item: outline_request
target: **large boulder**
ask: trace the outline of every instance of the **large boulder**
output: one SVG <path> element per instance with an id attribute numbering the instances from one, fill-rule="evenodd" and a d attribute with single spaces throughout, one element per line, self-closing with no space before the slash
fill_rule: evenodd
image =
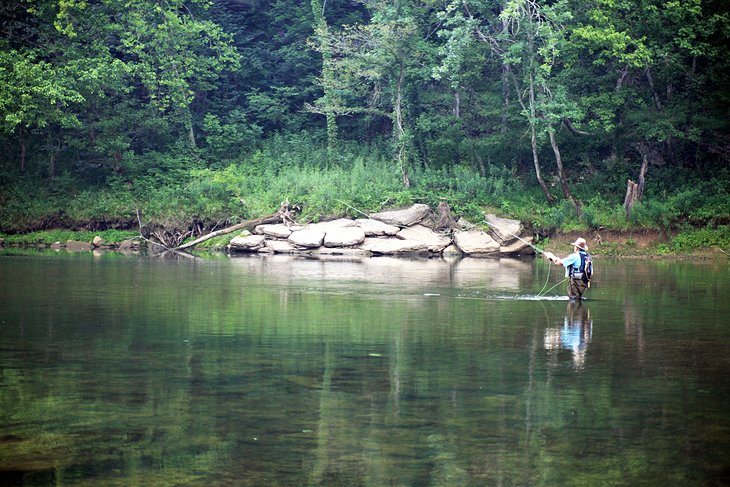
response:
<path id="1" fill-rule="evenodd" d="M 364 241 L 365 237 L 365 233 L 362 228 L 355 226 L 348 227 L 336 228 L 328 231 L 325 235 L 324 242 L 324 247 L 350 247 L 358 245 Z"/>
<path id="2" fill-rule="evenodd" d="M 509 243 L 516 239 L 516 236 L 519 236 L 523 230 L 523 226 L 519 220 L 516 220 L 500 218 L 493 214 L 485 214 L 485 220 L 489 225 L 490 232 L 500 244 L 504 245 Z"/>
<path id="3" fill-rule="evenodd" d="M 485 232 L 477 230 L 472 230 L 463 232 L 456 232 L 454 236 L 454 243 L 465 255 L 474 255 L 498 253 L 500 249 L 500 245 L 490 235 Z"/>
<path id="4" fill-rule="evenodd" d="M 396 239 L 384 238 L 366 238 L 359 248 L 366 250 L 375 254 L 391 255 L 396 254 L 423 253 L 428 253 L 428 245 L 418 241 Z"/>
<path id="5" fill-rule="evenodd" d="M 262 235 L 244 235 L 235 237 L 231 240 L 228 246 L 229 250 L 252 252 L 257 251 L 265 246 L 265 237 Z"/>
<path id="6" fill-rule="evenodd" d="M 415 204 L 410 207 L 405 209 L 385 211 L 369 215 L 371 218 L 388 224 L 402 226 L 410 226 L 423 220 L 430 212 L 429 206 L 424 204 Z"/>
<path id="7" fill-rule="evenodd" d="M 301 248 L 315 248 L 321 246 L 324 240 L 325 234 L 323 231 L 315 228 L 306 228 L 293 232 L 288 239 L 289 242 L 296 247 Z"/>
<path id="8" fill-rule="evenodd" d="M 440 253 L 451 244 L 451 238 L 442 234 L 433 231 L 425 226 L 417 224 L 403 229 L 395 236 L 399 239 L 415 241 L 424 243 L 430 252 Z"/>
<path id="9" fill-rule="evenodd" d="M 356 222 L 360 228 L 362 228 L 367 237 L 373 237 L 386 235 L 391 236 L 396 235 L 401 230 L 398 226 L 392 225 L 373 219 L 357 219 Z"/>

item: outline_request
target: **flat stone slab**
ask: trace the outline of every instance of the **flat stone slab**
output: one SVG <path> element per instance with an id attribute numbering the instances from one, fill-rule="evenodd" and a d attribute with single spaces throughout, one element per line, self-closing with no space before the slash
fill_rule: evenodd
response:
<path id="1" fill-rule="evenodd" d="M 247 251 L 256 251 L 265 246 L 265 239 L 264 235 L 249 235 L 247 236 L 242 236 L 234 237 L 230 242 L 228 247 L 230 250 Z"/>
<path id="2" fill-rule="evenodd" d="M 265 243 L 265 247 L 275 253 L 297 253 L 298 251 L 289 241 L 283 240 L 267 239 Z"/>
<path id="3" fill-rule="evenodd" d="M 423 220 L 430 212 L 429 206 L 424 204 L 415 204 L 408 208 L 396 210 L 392 210 L 375 213 L 370 215 L 371 218 L 391 225 L 410 226 Z"/>
<path id="4" fill-rule="evenodd" d="M 302 248 L 311 248 L 320 247 L 324 241 L 325 233 L 322 231 L 310 226 L 301 230 L 295 231 L 288 237 L 288 241 L 294 246 Z"/>
<path id="5" fill-rule="evenodd" d="M 363 242 L 366 236 L 364 231 L 359 226 L 353 226 L 349 227 L 336 228 L 328 231 L 327 232 L 324 239 L 324 247 L 349 247 L 356 246 Z"/>
<path id="6" fill-rule="evenodd" d="M 505 254 L 512 254 L 531 255 L 535 253 L 534 249 L 527 243 L 532 244 L 535 238 L 531 236 L 527 236 L 522 238 L 521 236 L 522 240 L 516 239 L 512 244 L 500 246 L 500 253 Z M 524 240 L 525 242 L 521 241 Z"/>
<path id="7" fill-rule="evenodd" d="M 364 230 L 366 237 L 384 236 L 386 235 L 391 236 L 396 235 L 401 230 L 398 226 L 392 225 L 373 219 L 358 219 L 354 221 Z"/>
<path id="8" fill-rule="evenodd" d="M 523 232 L 523 227 L 520 221 L 516 220 L 500 218 L 493 214 L 485 214 L 485 221 L 491 224 L 489 227 L 490 232 L 500 244 L 504 245 L 516 240 L 515 236 L 519 236 Z"/>
<path id="9" fill-rule="evenodd" d="M 430 252 L 435 252 L 440 253 L 451 244 L 451 238 L 442 234 L 433 231 L 429 228 L 422 225 L 417 224 L 403 229 L 395 236 L 399 239 L 416 241 L 424 243 Z"/>
<path id="10" fill-rule="evenodd" d="M 454 244 L 465 254 L 469 255 L 490 254 L 499 252 L 500 246 L 490 235 L 485 232 L 478 230 L 469 230 L 471 231 L 460 232 L 456 232 L 454 236 Z"/>
<path id="11" fill-rule="evenodd" d="M 328 221 L 310 224 L 305 227 L 309 229 L 318 230 L 327 233 L 333 230 L 341 228 L 358 226 L 354 220 L 345 218 L 339 219 Z"/>
<path id="12" fill-rule="evenodd" d="M 375 254 L 391 255 L 395 254 L 414 253 L 424 253 L 428 252 L 428 246 L 422 242 L 409 240 L 386 238 L 366 238 L 360 246 L 361 249 L 366 250 Z"/>
<path id="13" fill-rule="evenodd" d="M 291 228 L 284 224 L 267 224 L 265 225 L 259 225 L 255 228 L 254 232 L 257 234 L 262 234 L 271 237 L 276 238 L 280 238 L 285 239 L 289 237 L 293 231 L 303 228 L 298 226 L 292 226 Z"/>

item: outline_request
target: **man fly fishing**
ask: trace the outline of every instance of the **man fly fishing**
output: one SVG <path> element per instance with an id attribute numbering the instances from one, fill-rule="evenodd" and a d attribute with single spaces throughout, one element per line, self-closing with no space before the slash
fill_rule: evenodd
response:
<path id="1" fill-rule="evenodd" d="M 587 241 L 583 238 L 578 238 L 573 244 L 574 248 L 574 252 L 563 258 L 559 258 L 549 251 L 544 251 L 544 256 L 549 260 L 557 265 L 562 265 L 565 269 L 566 278 L 568 278 L 568 293 L 570 299 L 581 300 L 586 289 L 590 287 L 590 282 L 593 271 L 592 260 L 588 252 Z"/>

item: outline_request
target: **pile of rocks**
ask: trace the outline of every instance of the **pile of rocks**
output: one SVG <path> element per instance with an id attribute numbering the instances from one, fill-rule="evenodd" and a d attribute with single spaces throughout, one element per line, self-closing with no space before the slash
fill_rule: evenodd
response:
<path id="1" fill-rule="evenodd" d="M 499 218 L 494 215 L 486 215 L 485 219 L 489 224 L 489 231 L 483 231 L 462 220 L 458 221 L 454 232 L 442 233 L 431 230 L 435 226 L 433 213 L 427 205 L 416 204 L 406 209 L 379 212 L 362 219 L 341 219 L 306 225 L 269 224 L 257 226 L 252 233 L 247 232 L 232 239 L 228 247 L 229 252 L 244 252 L 325 255 L 457 255 L 480 256 L 526 255 L 535 253 L 528 243 L 532 243 L 532 236 L 522 235 L 523 227 L 519 221 Z"/>

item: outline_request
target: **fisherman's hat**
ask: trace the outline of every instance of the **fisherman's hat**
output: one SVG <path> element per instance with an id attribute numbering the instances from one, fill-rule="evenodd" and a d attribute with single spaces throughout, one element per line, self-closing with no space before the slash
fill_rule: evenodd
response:
<path id="1" fill-rule="evenodd" d="M 574 241 L 572 245 L 581 249 L 585 251 L 589 250 L 588 249 L 586 240 L 583 238 L 577 238 L 575 242 Z"/>

